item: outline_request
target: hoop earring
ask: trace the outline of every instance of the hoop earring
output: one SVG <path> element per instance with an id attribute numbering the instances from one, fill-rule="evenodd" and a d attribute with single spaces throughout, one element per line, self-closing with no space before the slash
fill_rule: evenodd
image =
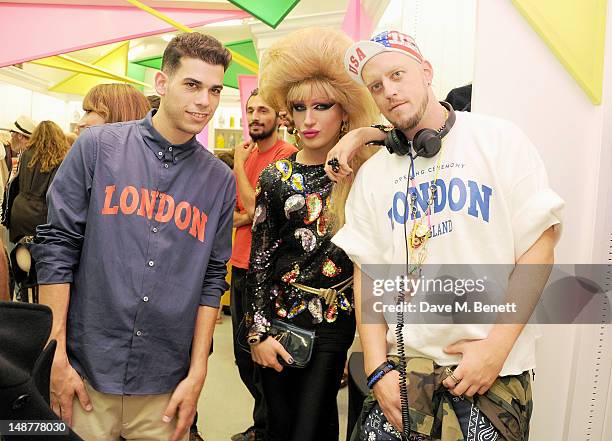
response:
<path id="1" fill-rule="evenodd" d="M 298 148 L 300 148 L 299 145 L 301 138 L 297 129 L 297 128 L 294 127 L 291 132 L 291 134 L 294 138 L 294 145 Z"/>
<path id="2" fill-rule="evenodd" d="M 348 133 L 349 126 L 348 121 L 344 120 L 343 120 L 341 125 L 339 134 L 339 138 L 341 138 Z"/>

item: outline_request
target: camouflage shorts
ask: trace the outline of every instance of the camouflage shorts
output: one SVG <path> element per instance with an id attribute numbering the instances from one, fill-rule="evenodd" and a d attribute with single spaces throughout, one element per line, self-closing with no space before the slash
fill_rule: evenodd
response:
<path id="1" fill-rule="evenodd" d="M 529 436 L 529 425 L 532 409 L 531 383 L 529 372 L 511 376 L 499 377 L 485 394 L 472 397 L 458 398 L 451 395 L 442 383 L 447 376 L 445 368 L 437 365 L 431 359 L 419 358 L 409 358 L 407 362 L 407 382 L 410 405 L 411 441 L 469 441 L 471 436 L 480 431 L 491 435 L 483 439 L 501 441 L 527 441 Z M 365 400 L 360 418 L 351 437 L 351 441 L 392 441 L 401 439 L 398 432 L 387 421 L 371 393 Z M 374 432 L 374 436 L 369 435 Z"/>

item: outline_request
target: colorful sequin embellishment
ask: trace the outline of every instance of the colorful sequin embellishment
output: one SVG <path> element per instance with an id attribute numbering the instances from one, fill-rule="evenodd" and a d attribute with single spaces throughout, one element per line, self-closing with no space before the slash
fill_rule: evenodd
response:
<path id="1" fill-rule="evenodd" d="M 352 306 L 345 294 L 340 294 L 337 298 L 340 309 L 344 311 L 349 311 L 349 313 L 352 309 Z"/>
<path id="2" fill-rule="evenodd" d="M 287 318 L 291 319 L 292 318 L 303 312 L 307 308 L 307 304 L 305 300 L 301 299 L 302 300 L 299 300 L 292 306 L 287 315 Z"/>
<path id="3" fill-rule="evenodd" d="M 326 199 L 325 203 L 325 207 L 322 214 L 319 217 L 317 221 L 317 234 L 322 237 L 322 236 L 326 235 L 328 222 L 327 213 L 330 207 L 330 196 L 327 196 Z"/>
<path id="4" fill-rule="evenodd" d="M 316 245 L 316 238 L 313 232 L 306 228 L 298 228 L 294 234 L 295 238 L 301 241 L 302 248 L 307 252 L 313 251 Z"/>
<path id="5" fill-rule="evenodd" d="M 313 297 L 308 303 L 308 309 L 311 314 L 313 318 L 313 323 L 316 324 L 323 322 L 323 310 L 321 300 L 317 297 Z"/>
<path id="6" fill-rule="evenodd" d="M 255 189 L 255 196 L 257 197 L 261 192 L 261 186 L 259 181 L 258 179 Z"/>
<path id="7" fill-rule="evenodd" d="M 284 307 L 281 300 L 280 296 L 276 298 L 275 303 L 276 314 L 280 317 L 283 318 L 287 317 L 288 312 L 287 311 Z"/>
<path id="8" fill-rule="evenodd" d="M 325 276 L 330 277 L 334 277 L 340 274 L 342 269 L 338 267 L 332 260 L 328 258 L 324 262 L 322 266 L 322 272 Z"/>
<path id="9" fill-rule="evenodd" d="M 304 178 L 302 174 L 296 173 L 291 176 L 291 186 L 295 191 L 302 192 L 304 191 Z"/>
<path id="10" fill-rule="evenodd" d="M 263 205 L 258 205 L 255 210 L 253 220 L 252 229 L 253 229 L 258 225 L 265 220 L 266 216 L 266 207 Z"/>
<path id="11" fill-rule="evenodd" d="M 325 320 L 329 323 L 335 322 L 336 318 L 337 320 L 338 310 L 336 304 L 332 304 L 327 310 L 325 314 Z"/>
<path id="12" fill-rule="evenodd" d="M 322 214 L 317 220 L 317 226 L 316 224 L 317 234 L 321 237 L 325 235 L 327 231 L 327 218 L 325 214 Z"/>
<path id="13" fill-rule="evenodd" d="M 289 219 L 291 213 L 297 211 L 301 209 L 305 206 L 306 202 L 304 196 L 300 194 L 296 194 L 289 197 L 285 202 L 284 206 L 285 216 Z"/>
<path id="14" fill-rule="evenodd" d="M 322 211 L 323 207 L 323 203 L 320 194 L 314 193 L 306 196 L 307 215 L 304 221 L 306 224 L 310 224 L 316 221 L 320 215 Z"/>
<path id="15" fill-rule="evenodd" d="M 283 159 L 276 162 L 275 165 L 277 169 L 281 174 L 281 180 L 283 181 L 287 181 L 290 177 L 292 173 L 292 164 L 289 160 L 285 159 Z"/>
<path id="16" fill-rule="evenodd" d="M 283 282 L 288 284 L 293 283 L 296 281 L 300 273 L 300 270 L 298 264 L 294 265 L 293 270 L 290 271 L 284 274 L 281 278 Z"/>

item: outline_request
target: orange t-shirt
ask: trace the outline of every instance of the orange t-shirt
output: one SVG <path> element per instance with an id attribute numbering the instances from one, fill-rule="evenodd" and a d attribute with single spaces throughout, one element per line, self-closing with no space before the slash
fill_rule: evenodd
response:
<path id="1" fill-rule="evenodd" d="M 282 140 L 278 140 L 273 147 L 262 154 L 256 149 L 252 152 L 246 161 L 244 167 L 249 182 L 254 189 L 262 171 L 270 164 L 280 159 L 288 157 L 297 151 L 294 146 Z M 246 225 L 236 229 L 233 245 L 232 257 L 230 261 L 232 265 L 239 268 L 248 269 L 249 265 L 251 242 L 252 238 L 251 225 Z M 240 212 L 244 212 L 244 208 L 237 188 L 237 207 Z"/>

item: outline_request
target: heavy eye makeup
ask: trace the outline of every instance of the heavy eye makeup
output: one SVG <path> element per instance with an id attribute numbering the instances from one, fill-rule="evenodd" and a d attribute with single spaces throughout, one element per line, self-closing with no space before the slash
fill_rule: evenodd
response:
<path id="1" fill-rule="evenodd" d="M 329 110 L 331 108 L 337 103 L 333 102 L 318 102 L 320 103 L 316 103 L 311 106 L 314 110 L 323 111 Z M 306 104 L 302 102 L 297 102 L 292 105 L 292 107 L 294 112 L 301 112 L 306 110 L 307 108 Z"/>

